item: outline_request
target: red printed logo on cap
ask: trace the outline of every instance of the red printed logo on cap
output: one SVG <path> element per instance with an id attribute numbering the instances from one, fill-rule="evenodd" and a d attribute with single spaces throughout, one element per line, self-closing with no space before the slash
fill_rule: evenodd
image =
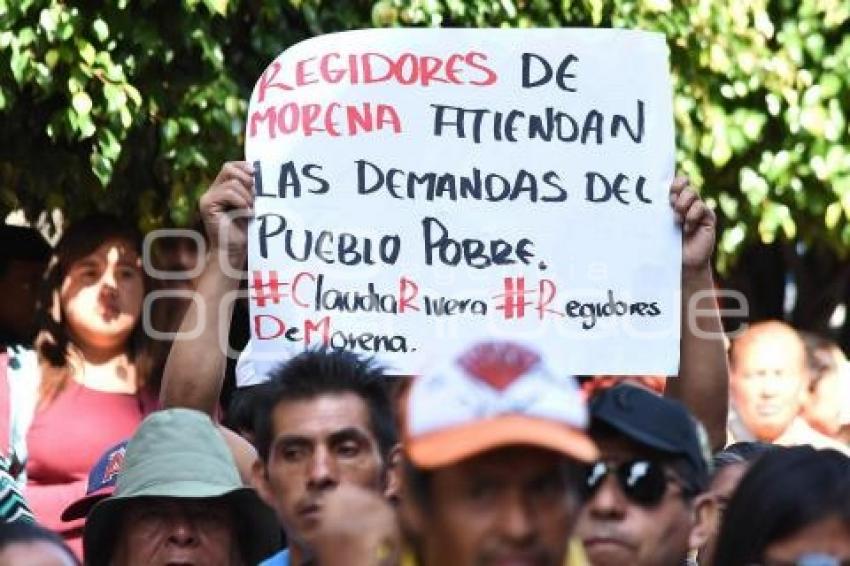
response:
<path id="1" fill-rule="evenodd" d="M 498 391 L 503 391 L 540 361 L 539 355 L 535 352 L 520 345 L 507 343 L 485 343 L 477 346 L 465 354 L 458 360 L 458 364 L 470 375 L 479 380 L 485 382 Z"/>
<path id="2" fill-rule="evenodd" d="M 115 476 L 119 473 L 123 464 L 125 453 L 125 448 L 123 447 L 109 455 L 109 458 L 105 468 L 102 484 L 105 484 L 111 482 Z"/>

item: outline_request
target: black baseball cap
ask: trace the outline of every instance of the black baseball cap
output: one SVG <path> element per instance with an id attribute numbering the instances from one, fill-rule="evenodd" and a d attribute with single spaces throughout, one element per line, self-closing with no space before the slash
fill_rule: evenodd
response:
<path id="1" fill-rule="evenodd" d="M 51 248 L 43 236 L 34 228 L 12 225 L 0 224 L 0 261 L 18 260 L 23 261 L 38 261 L 45 262 L 50 258 Z"/>
<path id="2" fill-rule="evenodd" d="M 691 488 L 699 492 L 704 491 L 708 487 L 710 476 L 710 451 L 706 435 L 702 426 L 680 402 L 665 398 L 643 388 L 626 384 L 620 384 L 597 395 L 590 401 L 591 437 L 602 425 L 641 445 L 673 457 L 679 457 L 685 469 L 680 469 L 687 477 L 682 478 Z"/>

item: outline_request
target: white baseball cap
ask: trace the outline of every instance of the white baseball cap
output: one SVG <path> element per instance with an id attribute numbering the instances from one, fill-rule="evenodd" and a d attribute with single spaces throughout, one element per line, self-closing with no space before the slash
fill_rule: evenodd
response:
<path id="1" fill-rule="evenodd" d="M 491 341 L 474 345 L 443 369 L 415 378 L 402 403 L 402 435 L 405 452 L 415 466 L 425 469 L 444 467 L 495 448 L 513 445 L 529 445 L 560 452 L 578 461 L 591 462 L 598 458 L 598 450 L 586 432 L 588 413 L 585 400 L 573 376 L 557 376 L 546 368 L 540 355 L 528 347 L 511 342 Z"/>

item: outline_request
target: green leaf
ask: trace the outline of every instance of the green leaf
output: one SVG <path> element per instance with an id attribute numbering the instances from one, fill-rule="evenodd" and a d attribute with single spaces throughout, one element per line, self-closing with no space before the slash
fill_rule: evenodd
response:
<path id="1" fill-rule="evenodd" d="M 142 106 L 142 99 L 140 94 L 138 90 L 133 85 L 129 84 L 125 84 L 123 87 L 127 95 L 134 104 L 136 106 Z"/>
<path id="2" fill-rule="evenodd" d="M 60 40 L 65 41 L 69 40 L 73 36 L 75 32 L 75 28 L 73 24 L 69 21 L 60 23 L 58 29 L 58 36 Z"/>
<path id="3" fill-rule="evenodd" d="M 57 22 L 58 20 L 56 12 L 52 9 L 45 8 L 40 13 L 39 20 L 39 24 L 46 32 L 49 38 L 52 37 L 57 28 Z"/>
<path id="4" fill-rule="evenodd" d="M 826 207 L 826 214 L 824 214 L 823 220 L 826 227 L 832 230 L 838 225 L 838 221 L 841 220 L 841 215 L 844 211 L 841 207 L 841 202 L 834 202 Z"/>
<path id="5" fill-rule="evenodd" d="M 745 239 L 747 230 L 744 224 L 739 222 L 731 228 L 724 231 L 721 237 L 719 247 L 725 253 L 731 255 L 735 254 Z"/>
<path id="6" fill-rule="evenodd" d="M 186 130 L 193 135 L 197 135 L 200 130 L 199 126 L 197 122 L 194 118 L 189 117 L 179 118 L 179 123 L 182 130 Z"/>
<path id="7" fill-rule="evenodd" d="M 769 191 L 769 187 L 765 179 L 749 167 L 746 167 L 741 170 L 740 177 L 740 186 L 741 190 L 746 196 L 751 206 L 756 207 L 760 205 L 766 198 Z"/>
<path id="8" fill-rule="evenodd" d="M 122 106 L 119 111 L 121 123 L 124 128 L 130 128 L 133 122 L 133 117 L 129 110 L 126 106 Z"/>
<path id="9" fill-rule="evenodd" d="M 105 21 L 100 18 L 98 18 L 93 22 L 92 27 L 94 32 L 100 42 L 104 42 L 108 39 L 109 35 L 109 28 Z"/>
<path id="10" fill-rule="evenodd" d="M 72 95 L 72 105 L 73 107 L 79 115 L 89 115 L 93 105 L 90 96 L 84 91 L 79 91 Z"/>
<path id="11" fill-rule="evenodd" d="M 831 99 L 839 93 L 842 87 L 842 80 L 835 74 L 830 72 L 823 74 L 819 82 L 824 98 Z"/>
<path id="12" fill-rule="evenodd" d="M 94 47 L 87 41 L 81 39 L 76 42 L 79 55 L 87 65 L 91 65 L 95 62 L 95 57 L 97 53 Z"/>
<path id="13" fill-rule="evenodd" d="M 727 163 L 732 155 L 732 149 L 725 139 L 716 139 L 711 151 L 710 157 L 715 166 L 720 167 Z"/>
<path id="14" fill-rule="evenodd" d="M 167 119 L 164 123 L 162 128 L 163 138 L 167 145 L 173 143 L 180 131 L 180 127 L 177 121 L 173 119 Z"/>
<path id="15" fill-rule="evenodd" d="M 113 170 L 113 166 L 112 162 L 99 153 L 93 152 L 90 159 L 93 173 L 95 174 L 100 182 L 102 187 L 107 187 L 112 177 Z"/>
<path id="16" fill-rule="evenodd" d="M 14 79 L 18 85 L 22 85 L 24 81 L 25 75 L 30 63 L 30 57 L 28 51 L 21 52 L 16 49 L 11 52 L 10 65 Z"/>
<path id="17" fill-rule="evenodd" d="M 108 111 L 113 112 L 117 111 L 125 106 L 127 101 L 127 97 L 123 89 L 111 83 L 105 83 L 103 90 L 104 96 L 107 101 L 107 105 Z"/>
<path id="18" fill-rule="evenodd" d="M 17 37 L 18 45 L 22 47 L 26 47 L 30 45 L 34 42 L 36 38 L 36 34 L 34 30 L 30 27 L 23 27 L 19 32 Z"/>
<path id="19" fill-rule="evenodd" d="M 100 133 L 100 138 L 98 142 L 98 146 L 102 155 L 111 161 L 117 161 L 121 151 L 121 145 L 114 133 L 107 128 L 103 128 Z"/>
<path id="20" fill-rule="evenodd" d="M 90 117 L 90 115 L 86 114 L 78 114 L 78 127 L 80 134 L 80 139 L 86 139 L 94 135 L 96 131 L 96 128 Z"/>
<path id="21" fill-rule="evenodd" d="M 50 69 L 53 69 L 56 65 L 59 59 L 59 52 L 55 49 L 50 49 L 45 54 L 45 62 Z"/>
<path id="22" fill-rule="evenodd" d="M 228 0 L 204 0 L 204 3 L 211 12 L 218 15 L 223 16 L 226 14 L 228 4 Z"/>

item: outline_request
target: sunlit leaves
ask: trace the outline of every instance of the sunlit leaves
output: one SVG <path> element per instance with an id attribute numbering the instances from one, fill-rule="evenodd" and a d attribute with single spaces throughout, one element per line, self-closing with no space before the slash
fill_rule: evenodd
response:
<path id="1" fill-rule="evenodd" d="M 284 48 L 309 35 L 370 26 L 551 27 L 589 26 L 626 27 L 663 32 L 671 49 L 678 166 L 714 205 L 724 230 L 718 241 L 718 267 L 727 268 L 746 243 L 790 238 L 827 242 L 842 254 L 850 250 L 850 5 L 846 0 L 758 0 L 673 2 L 669 0 L 294 0 L 278 2 L 248 2 L 244 0 L 184 0 L 166 3 L 117 1 L 81 4 L 56 0 L 0 0 L 0 127 L 15 143 L 0 148 L 0 214 L 20 205 L 32 214 L 61 202 L 74 215 L 96 207 L 136 214 L 142 228 L 191 221 L 197 198 L 223 161 L 241 157 L 247 98 L 260 71 Z"/>

